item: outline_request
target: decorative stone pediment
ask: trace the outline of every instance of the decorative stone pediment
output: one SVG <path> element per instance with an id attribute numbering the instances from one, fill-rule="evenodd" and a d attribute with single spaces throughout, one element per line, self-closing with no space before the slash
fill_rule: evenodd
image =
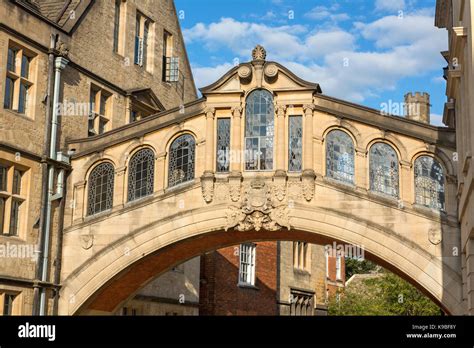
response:
<path id="1" fill-rule="evenodd" d="M 252 61 L 240 64 L 232 69 L 214 83 L 200 89 L 203 95 L 224 92 L 240 92 L 262 87 L 277 90 L 313 90 L 318 93 L 322 93 L 319 84 L 306 81 L 298 77 L 285 67 L 275 62 L 270 61 L 266 61 L 266 51 L 262 46 L 258 45 L 252 50 Z"/>

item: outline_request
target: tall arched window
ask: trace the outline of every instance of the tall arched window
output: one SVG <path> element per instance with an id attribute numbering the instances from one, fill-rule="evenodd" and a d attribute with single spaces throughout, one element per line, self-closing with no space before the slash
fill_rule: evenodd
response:
<path id="1" fill-rule="evenodd" d="M 195 141 L 193 136 L 189 134 L 184 134 L 175 139 L 171 145 L 170 150 L 168 178 L 168 186 L 171 187 L 187 181 L 194 180 L 195 156 Z"/>
<path id="2" fill-rule="evenodd" d="M 444 210 L 445 201 L 444 178 L 443 170 L 438 161 L 428 156 L 421 156 L 416 159 L 414 167 L 415 185 L 415 203 L 423 205 L 435 209 Z"/>
<path id="3" fill-rule="evenodd" d="M 371 146 L 369 157 L 370 155 L 370 161 L 369 165 L 370 171 L 370 189 L 373 191 L 386 194 L 397 198 L 399 194 L 399 167 L 397 154 L 392 147 L 384 143 L 377 143 Z"/>
<path id="4" fill-rule="evenodd" d="M 154 152 L 150 149 L 143 149 L 134 154 L 129 163 L 128 186 L 128 201 L 132 201 L 149 195 L 153 193 L 154 181 Z"/>
<path id="5" fill-rule="evenodd" d="M 273 97 L 271 93 L 265 90 L 255 90 L 249 94 L 246 101 L 245 144 L 245 170 L 273 170 L 273 149 L 274 127 L 274 114 Z"/>
<path id="6" fill-rule="evenodd" d="M 88 208 L 87 215 L 93 215 L 112 208 L 113 198 L 114 174 L 114 166 L 110 163 L 102 163 L 94 168 L 89 176 L 88 199 Z"/>
<path id="7" fill-rule="evenodd" d="M 329 132 L 326 138 L 326 176 L 341 181 L 350 183 L 354 183 L 354 146 L 351 137 L 345 132 L 338 130 L 334 130 Z"/>

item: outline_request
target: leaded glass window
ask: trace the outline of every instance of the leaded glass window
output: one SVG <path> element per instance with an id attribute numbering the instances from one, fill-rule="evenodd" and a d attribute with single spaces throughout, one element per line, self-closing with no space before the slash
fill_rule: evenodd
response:
<path id="1" fill-rule="evenodd" d="M 168 186 L 171 187 L 194 179 L 195 157 L 195 142 L 194 137 L 189 134 L 184 134 L 174 140 L 170 147 L 168 182 Z"/>
<path id="2" fill-rule="evenodd" d="M 302 171 L 302 116 L 291 116 L 289 119 L 289 146 L 288 151 L 289 171 Z"/>
<path id="3" fill-rule="evenodd" d="M 352 183 L 354 182 L 354 146 L 351 137 L 345 132 L 338 130 L 334 130 L 329 132 L 326 138 L 326 176 L 343 182 Z"/>
<path id="4" fill-rule="evenodd" d="M 428 156 L 421 156 L 416 159 L 414 167 L 415 185 L 415 203 L 423 205 L 435 209 L 444 210 L 445 201 L 444 178 L 443 170 L 440 164 L 434 159 Z"/>
<path id="5" fill-rule="evenodd" d="M 216 168 L 217 172 L 228 172 L 230 163 L 230 125 L 231 123 L 230 118 L 217 118 L 217 154 Z"/>
<path id="6" fill-rule="evenodd" d="M 370 176 L 370 188 L 372 191 L 381 193 L 398 198 L 399 192 L 399 167 L 397 154 L 392 147 L 384 143 L 375 143 L 370 150 L 370 160 L 369 164 Z"/>
<path id="7" fill-rule="evenodd" d="M 128 188 L 128 201 L 132 201 L 149 195 L 153 193 L 154 185 L 154 152 L 150 149 L 143 149 L 134 154 L 129 163 Z"/>
<path id="8" fill-rule="evenodd" d="M 93 215 L 112 208 L 113 198 L 114 174 L 114 166 L 110 163 L 102 163 L 93 169 L 89 176 L 88 199 L 88 215 Z"/>
<path id="9" fill-rule="evenodd" d="M 273 170 L 273 149 L 274 127 L 274 114 L 273 97 L 271 93 L 265 90 L 255 90 L 248 95 L 246 105 L 245 142 L 245 170 Z"/>

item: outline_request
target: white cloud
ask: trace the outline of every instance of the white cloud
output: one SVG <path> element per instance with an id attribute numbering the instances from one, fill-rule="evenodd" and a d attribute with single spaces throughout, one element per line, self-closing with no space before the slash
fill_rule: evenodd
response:
<path id="1" fill-rule="evenodd" d="M 252 48 L 257 44 L 263 45 L 267 51 L 269 60 L 275 60 L 286 66 L 303 79 L 320 83 L 324 93 L 356 102 L 363 102 L 366 98 L 376 96 L 386 91 L 406 87 L 396 85 L 400 80 L 407 77 L 420 76 L 441 68 L 444 63 L 439 52 L 446 49 L 447 45 L 444 32 L 434 27 L 432 17 L 416 14 L 412 17 L 406 16 L 402 21 L 395 16 L 388 16 L 370 23 L 356 23 L 351 33 L 338 28 L 327 30 L 310 31 L 301 25 L 271 26 L 246 22 L 241 22 L 231 18 L 224 18 L 217 22 L 208 25 L 200 24 L 184 31 L 187 43 L 196 42 L 212 50 L 227 48 L 245 61 L 249 60 Z M 232 64 L 224 64 L 215 68 L 199 67 L 193 69 L 198 87 L 211 83 L 231 68 Z M 369 42 L 376 50 L 367 49 L 361 50 L 358 45 L 358 38 Z"/>
<path id="2" fill-rule="evenodd" d="M 431 113 L 430 118 L 430 124 L 435 125 L 435 126 L 446 127 L 443 123 L 442 121 L 443 115 Z"/>
<path id="3" fill-rule="evenodd" d="M 438 44 L 442 43 L 446 41 L 446 35 L 445 31 L 436 29 L 433 24 L 433 18 L 429 16 L 417 14 L 415 15 L 407 15 L 402 17 L 394 16 L 387 16 L 368 24 L 357 22 L 354 24 L 356 29 L 360 31 L 361 35 L 368 40 L 374 41 L 377 47 L 382 48 L 388 48 L 405 44 L 412 44 L 417 41 L 426 40 L 436 40 Z"/>
<path id="4" fill-rule="evenodd" d="M 195 82 L 196 86 L 199 88 L 207 86 L 215 82 L 227 72 L 234 67 L 229 63 L 225 63 L 214 67 L 192 67 L 193 75 Z"/>
<path id="5" fill-rule="evenodd" d="M 209 50 L 216 50 L 222 47 L 228 48 L 241 57 L 247 59 L 253 47 L 257 44 L 264 45 L 269 55 L 269 59 L 278 60 L 284 60 L 293 59 L 303 61 L 323 56 L 336 51 L 353 49 L 355 39 L 352 34 L 336 28 L 331 30 L 309 33 L 305 27 L 298 25 L 269 26 L 247 22 L 240 22 L 230 18 L 222 18 L 220 21 L 206 25 L 200 23 L 189 29 L 183 31 L 187 43 L 202 42 Z"/>
<path id="6" fill-rule="evenodd" d="M 347 13 L 333 13 L 338 10 L 338 6 L 334 6 L 330 7 L 323 6 L 317 6 L 312 9 L 304 15 L 304 17 L 318 21 L 325 20 L 329 20 L 335 22 L 345 21 L 351 18 Z"/>
<path id="7" fill-rule="evenodd" d="M 375 3 L 375 9 L 378 11 L 394 11 L 403 10 L 405 7 L 405 1 L 403 0 L 376 0 Z"/>

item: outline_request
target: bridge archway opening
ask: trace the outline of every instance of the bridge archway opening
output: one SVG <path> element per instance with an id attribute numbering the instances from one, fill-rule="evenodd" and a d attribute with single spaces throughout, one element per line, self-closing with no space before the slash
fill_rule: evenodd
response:
<path id="1" fill-rule="evenodd" d="M 111 314 L 115 312 L 145 285 L 168 271 L 184 262 L 202 254 L 223 248 L 249 242 L 272 241 L 302 241 L 313 244 L 324 245 L 351 245 L 346 241 L 340 240 L 317 233 L 300 230 L 289 230 L 284 229 L 277 231 L 257 231 L 253 230 L 244 232 L 233 230 L 228 231 L 220 230 L 211 232 L 195 237 L 188 238 L 164 247 L 151 254 L 146 255 L 123 270 L 107 281 L 104 285 L 85 301 L 79 309 L 72 314 L 80 315 L 97 314 Z M 449 308 L 438 298 L 415 279 L 388 260 L 380 257 L 369 249 L 364 248 L 364 258 L 381 266 L 409 282 L 429 298 L 447 314 L 451 314 Z"/>

